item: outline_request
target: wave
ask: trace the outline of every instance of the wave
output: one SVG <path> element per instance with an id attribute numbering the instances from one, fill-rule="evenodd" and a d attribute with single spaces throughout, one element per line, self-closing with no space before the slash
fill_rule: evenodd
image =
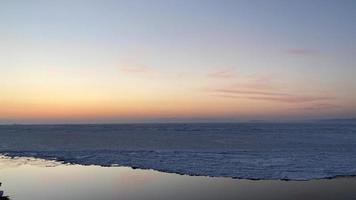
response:
<path id="1" fill-rule="evenodd" d="M 284 152 L 270 152 L 266 153 L 258 152 L 240 152 L 234 151 L 226 152 L 207 152 L 185 151 L 142 151 L 116 151 L 108 150 L 92 151 L 16 151 L 0 152 L 4 155 L 11 157 L 32 157 L 57 161 L 64 163 L 85 165 L 116 166 L 126 166 L 134 168 L 147 169 L 152 169 L 165 172 L 196 176 L 225 177 L 256 180 L 306 180 L 328 178 L 343 176 L 351 176 L 356 175 L 356 159 L 350 160 L 344 160 L 337 154 L 327 154 L 323 153 L 317 154 L 293 154 Z"/>

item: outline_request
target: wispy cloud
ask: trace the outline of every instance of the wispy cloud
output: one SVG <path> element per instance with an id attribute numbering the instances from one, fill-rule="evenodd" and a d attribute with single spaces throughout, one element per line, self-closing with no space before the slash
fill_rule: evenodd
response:
<path id="1" fill-rule="evenodd" d="M 270 91 L 274 89 L 275 89 L 276 82 L 275 78 L 270 75 L 265 75 L 254 73 L 256 74 L 251 74 L 244 77 L 241 77 L 239 78 L 237 83 L 235 83 L 235 87 L 233 88 L 240 88 L 252 90 L 256 90 L 261 91 L 259 90 L 266 91 Z"/>
<path id="2" fill-rule="evenodd" d="M 314 102 L 319 101 L 330 100 L 330 98 L 328 97 L 310 96 L 306 96 L 290 95 L 284 95 L 282 96 L 264 96 L 252 97 L 248 97 L 249 99 L 260 100 L 275 101 L 287 103 L 301 103 Z"/>
<path id="3" fill-rule="evenodd" d="M 311 55 L 316 53 L 316 50 L 305 48 L 289 48 L 291 49 L 287 49 L 286 52 L 287 53 L 293 55 Z"/>
<path id="4" fill-rule="evenodd" d="M 329 107 L 331 108 L 333 106 L 328 102 L 334 98 L 326 95 L 309 93 L 308 94 L 298 93 L 294 93 L 284 89 L 281 89 L 281 83 L 278 83 L 278 79 L 275 78 L 271 75 L 261 74 L 257 74 L 242 75 L 236 79 L 232 79 L 235 83 L 230 85 L 209 87 L 208 86 L 207 90 L 212 96 L 224 98 L 237 99 L 243 99 L 261 101 L 279 102 L 281 103 L 309 105 L 312 104 L 314 105 L 307 108 L 314 109 L 321 109 Z M 224 70 L 209 74 L 219 77 L 229 77 L 230 71 Z"/>
<path id="5" fill-rule="evenodd" d="M 212 78 L 225 79 L 229 79 L 237 77 L 237 75 L 236 71 L 232 68 L 222 68 L 220 69 L 214 70 L 208 73 L 207 76 Z"/>
<path id="6" fill-rule="evenodd" d="M 271 101 L 287 103 L 302 103 L 315 102 L 324 101 L 332 99 L 331 97 L 319 96 L 305 95 L 301 95 L 270 91 L 255 90 L 245 89 L 213 89 L 212 92 L 214 96 L 222 97 L 226 98 L 247 99 L 256 100 L 267 101 Z"/>
<path id="7" fill-rule="evenodd" d="M 283 96 L 287 94 L 275 92 L 260 91 L 254 90 L 232 89 L 216 89 L 215 92 L 227 94 L 234 95 L 257 95 L 274 96 Z"/>

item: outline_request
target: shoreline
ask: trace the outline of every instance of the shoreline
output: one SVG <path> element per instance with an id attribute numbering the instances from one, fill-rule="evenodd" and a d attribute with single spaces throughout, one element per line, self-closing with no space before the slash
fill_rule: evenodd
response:
<path id="1" fill-rule="evenodd" d="M 223 178 L 235 180 L 259 181 L 274 181 L 297 182 L 304 182 L 322 180 L 330 180 L 348 178 L 355 178 L 356 174 L 354 175 L 339 175 L 327 177 L 320 178 L 304 179 L 255 179 L 235 177 L 225 176 L 211 176 L 195 174 L 187 174 L 166 170 L 168 171 L 159 170 L 150 168 L 146 168 L 131 166 L 115 164 L 109 165 L 86 164 L 67 162 L 63 160 L 53 159 L 48 159 L 39 157 L 23 156 L 10 156 L 3 153 L 0 153 L 0 159 L 4 159 L 2 158 L 15 160 L 21 158 L 29 160 L 37 160 L 51 163 L 57 165 L 57 166 L 62 165 L 83 166 L 83 167 L 87 166 L 100 167 L 105 168 L 120 167 L 129 168 L 133 170 L 145 170 L 157 172 L 161 173 L 178 175 L 183 176 L 193 177 L 216 178 Z M 45 166 L 48 167 L 56 167 L 54 166 Z"/>

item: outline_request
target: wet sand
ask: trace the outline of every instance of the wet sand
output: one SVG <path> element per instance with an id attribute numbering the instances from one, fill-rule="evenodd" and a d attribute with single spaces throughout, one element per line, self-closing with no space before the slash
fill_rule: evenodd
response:
<path id="1" fill-rule="evenodd" d="M 72 165 L 64 165 L 59 163 L 36 159 L 24 158 L 10 159 L 6 157 L 0 157 L 0 180 L 3 184 L 1 188 L 7 196 L 14 200 L 61 200 L 65 199 L 76 200 L 94 200 L 98 199 L 105 200 L 116 200 L 120 199 L 131 200 L 137 199 L 154 200 L 202 199 L 206 200 L 213 199 L 313 199 L 356 199 L 356 178 L 340 178 L 319 180 L 303 181 L 247 180 L 241 180 L 226 178 L 196 177 L 165 173 L 149 170 L 132 169 L 127 167 L 107 167 Z"/>

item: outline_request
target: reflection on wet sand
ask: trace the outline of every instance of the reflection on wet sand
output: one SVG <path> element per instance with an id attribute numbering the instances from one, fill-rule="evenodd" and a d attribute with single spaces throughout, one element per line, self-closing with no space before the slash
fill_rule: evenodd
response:
<path id="1" fill-rule="evenodd" d="M 1 189 L 7 192 L 3 195 L 11 196 L 11 200 L 61 200 L 65 199 L 86 200 L 90 199 L 113 200 L 121 199 L 132 200 L 161 200 L 202 199 L 206 200 L 225 199 L 229 200 L 244 199 L 355 199 L 356 195 L 356 178 L 340 178 L 329 180 L 295 181 L 262 181 L 240 180 L 225 178 L 196 177 L 165 173 L 149 170 L 132 169 L 127 167 L 107 167 L 72 165 L 66 165 L 56 162 L 30 158 L 16 158 L 0 157 L 0 181 L 4 183 Z"/>

